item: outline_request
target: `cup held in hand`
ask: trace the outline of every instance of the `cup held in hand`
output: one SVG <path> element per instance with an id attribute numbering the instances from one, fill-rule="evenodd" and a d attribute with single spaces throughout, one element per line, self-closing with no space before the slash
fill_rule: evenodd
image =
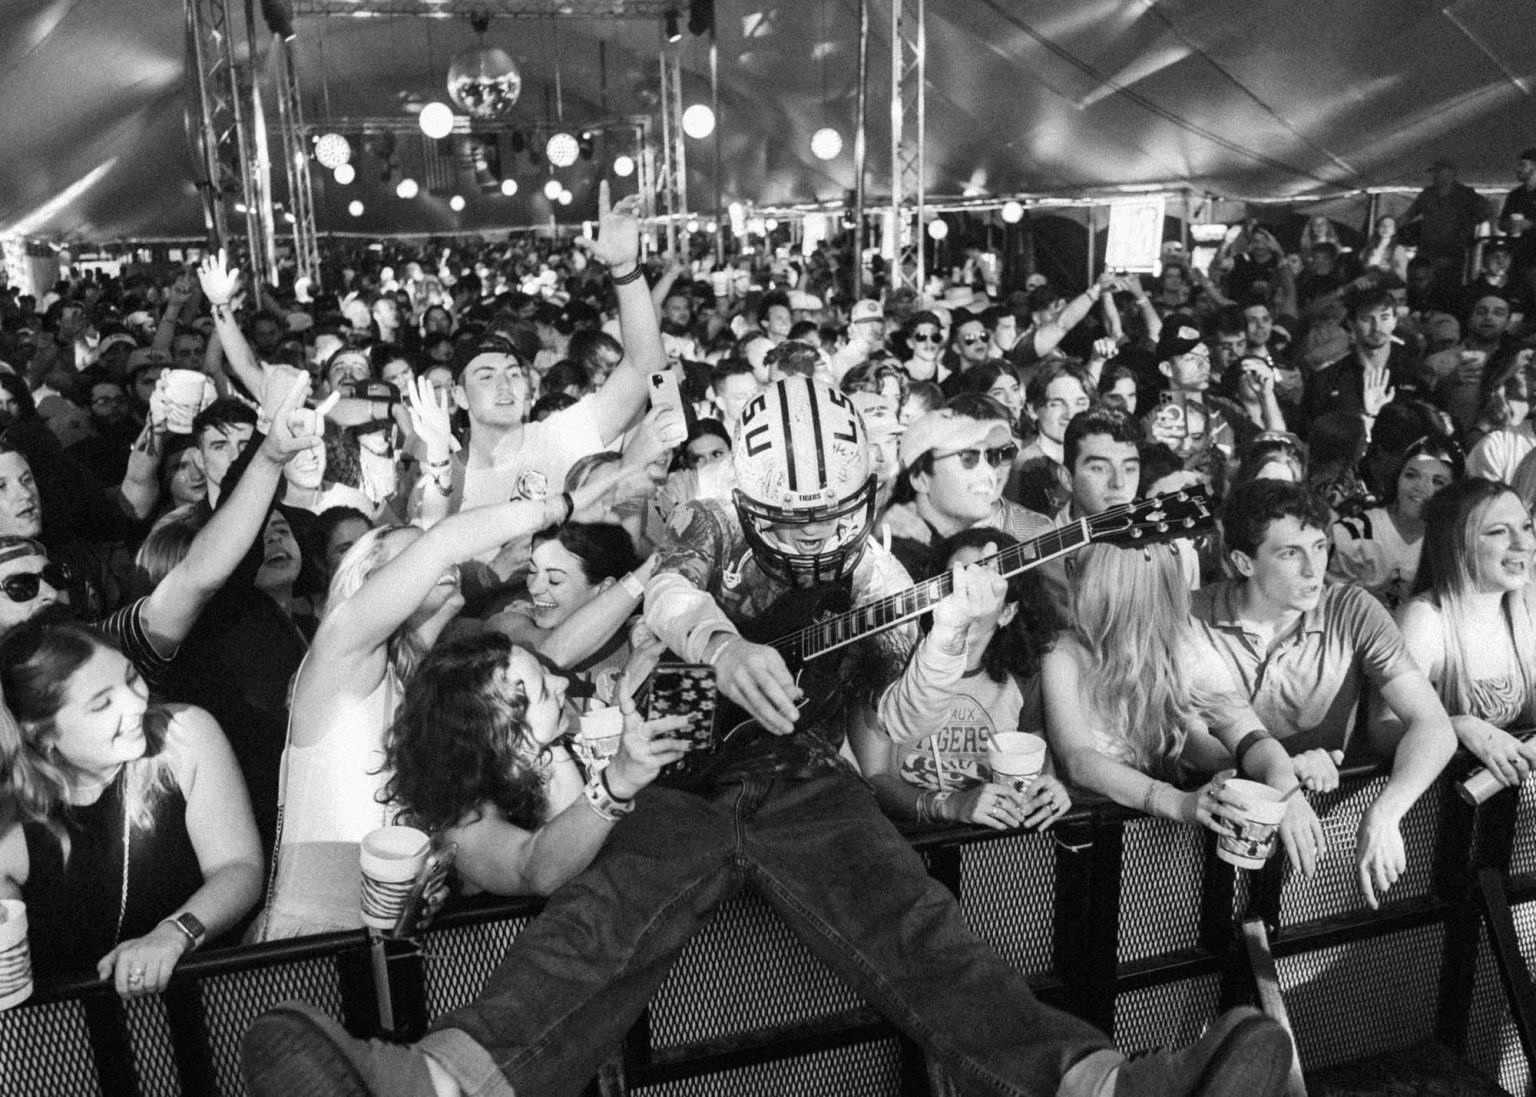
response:
<path id="1" fill-rule="evenodd" d="M 167 429 L 170 433 L 191 434 L 193 420 L 204 407 L 204 396 L 207 377 L 199 371 L 177 369 L 165 372 L 165 393 L 168 414 Z"/>
<path id="2" fill-rule="evenodd" d="M 18 900 L 0 900 L 0 1011 L 6 1010 L 26 1000 L 33 993 L 33 982 L 28 941 L 28 928 L 25 904 Z"/>
<path id="3" fill-rule="evenodd" d="M 1261 868 L 1278 847 L 1278 828 L 1288 808 L 1282 793 L 1260 783 L 1234 778 L 1222 783 L 1222 797 L 1230 809 L 1223 817 L 1235 835 L 1218 835 L 1217 857 L 1240 868 L 1255 870 Z"/>
<path id="4" fill-rule="evenodd" d="M 362 921 L 369 927 L 382 930 L 392 930 L 405 904 L 413 884 L 431 849 L 431 839 L 425 832 L 406 826 L 386 826 L 374 830 L 363 838 L 360 850 Z"/>
<path id="5" fill-rule="evenodd" d="M 619 748 L 623 730 L 623 717 L 621 709 L 617 706 L 594 709 L 581 716 L 577 735 L 572 740 L 573 747 L 582 763 L 589 772 L 607 765 Z"/>
<path id="6" fill-rule="evenodd" d="M 1040 736 L 1018 732 L 992 733 L 987 756 L 987 765 L 993 783 L 1008 787 L 1023 794 L 1044 771 L 1047 748 L 1046 741 Z"/>

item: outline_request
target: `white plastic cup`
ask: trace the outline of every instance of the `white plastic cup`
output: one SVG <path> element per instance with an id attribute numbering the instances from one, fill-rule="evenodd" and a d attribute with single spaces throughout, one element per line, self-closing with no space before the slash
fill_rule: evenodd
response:
<path id="1" fill-rule="evenodd" d="M 1004 732 L 991 735 L 991 743 L 986 757 L 993 783 L 1007 786 L 1020 793 L 1024 793 L 1042 773 L 1045 766 L 1047 743 L 1041 736 L 1018 732 Z"/>
<path id="2" fill-rule="evenodd" d="M 198 371 L 176 369 L 166 372 L 165 391 L 168 414 L 167 430 L 172 433 L 191 434 L 193 420 L 202 409 L 206 378 L 204 374 Z"/>
<path id="3" fill-rule="evenodd" d="M 0 966 L 0 1011 L 16 1006 L 30 997 L 34 989 L 28 940 L 28 927 L 25 903 L 18 900 L 0 900 Z"/>
<path id="4" fill-rule="evenodd" d="M 589 771 L 605 767 L 617 752 L 621 741 L 623 728 L 623 713 L 617 705 L 592 710 L 580 716 L 577 735 L 573 738 L 573 745 L 582 763 Z"/>
<path id="5" fill-rule="evenodd" d="M 360 850 L 362 920 L 366 926 L 389 931 L 394 928 L 417 876 L 424 866 L 431 847 L 430 837 L 424 832 L 408 826 L 386 826 L 374 830 L 363 838 Z"/>
<path id="6" fill-rule="evenodd" d="M 1240 868 L 1257 870 L 1276 852 L 1279 825 L 1288 809 L 1282 794 L 1266 785 L 1242 779 L 1228 779 L 1222 786 L 1223 799 L 1243 818 L 1239 823 L 1227 817 L 1228 826 L 1235 832 L 1234 836 L 1219 835 L 1217 853 L 1219 858 Z"/>

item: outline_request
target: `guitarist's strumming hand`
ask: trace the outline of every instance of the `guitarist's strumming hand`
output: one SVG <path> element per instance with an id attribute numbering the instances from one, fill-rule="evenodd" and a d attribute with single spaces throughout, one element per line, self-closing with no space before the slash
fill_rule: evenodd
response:
<path id="1" fill-rule="evenodd" d="M 967 629 L 972 622 L 1000 613 L 1004 606 L 1007 594 L 1007 581 L 993 567 L 975 563 L 969 564 L 956 563 L 951 569 L 952 591 L 933 607 L 934 628 L 947 628 L 959 631 Z M 981 557 L 993 557 L 998 551 L 997 544 L 989 542 L 981 551 Z"/>
<path id="2" fill-rule="evenodd" d="M 752 643 L 742 637 L 728 639 L 713 660 L 718 686 L 727 698 L 746 709 L 762 726 L 774 734 L 787 735 L 792 733 L 799 714 L 796 704 L 801 692 L 780 654 L 773 647 Z"/>

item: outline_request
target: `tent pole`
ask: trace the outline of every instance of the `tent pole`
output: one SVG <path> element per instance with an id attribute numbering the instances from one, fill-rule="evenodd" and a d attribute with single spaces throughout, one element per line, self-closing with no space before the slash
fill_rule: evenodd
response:
<path id="1" fill-rule="evenodd" d="M 854 253 L 853 258 L 855 299 L 862 298 L 865 290 L 863 260 L 866 235 L 865 212 L 866 138 L 866 115 L 868 92 L 868 57 L 870 30 L 869 0 L 859 0 L 858 72 L 856 114 L 854 137 Z"/>

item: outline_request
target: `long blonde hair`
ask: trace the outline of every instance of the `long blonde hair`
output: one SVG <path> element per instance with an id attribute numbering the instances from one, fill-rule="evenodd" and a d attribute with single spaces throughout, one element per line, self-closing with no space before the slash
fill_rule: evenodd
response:
<path id="1" fill-rule="evenodd" d="M 417 529 L 411 525 L 391 524 L 374 528 L 359 538 L 337 564 L 327 591 L 325 616 L 329 616 L 336 608 L 361 589 L 368 580 L 392 558 L 385 555 L 387 538 L 393 533 Z M 387 642 L 388 662 L 400 683 L 407 683 L 427 651 L 407 621 L 396 628 Z"/>
<path id="2" fill-rule="evenodd" d="M 1073 631 L 1090 656 L 1087 696 L 1099 715 L 1129 743 L 1137 769 L 1164 778 L 1178 776 L 1179 758 L 1190 728 L 1199 722 L 1196 703 L 1179 660 L 1192 643 L 1189 596 L 1174 545 L 1125 549 L 1103 544 L 1090 546 L 1078 553 L 1071 599 Z"/>

